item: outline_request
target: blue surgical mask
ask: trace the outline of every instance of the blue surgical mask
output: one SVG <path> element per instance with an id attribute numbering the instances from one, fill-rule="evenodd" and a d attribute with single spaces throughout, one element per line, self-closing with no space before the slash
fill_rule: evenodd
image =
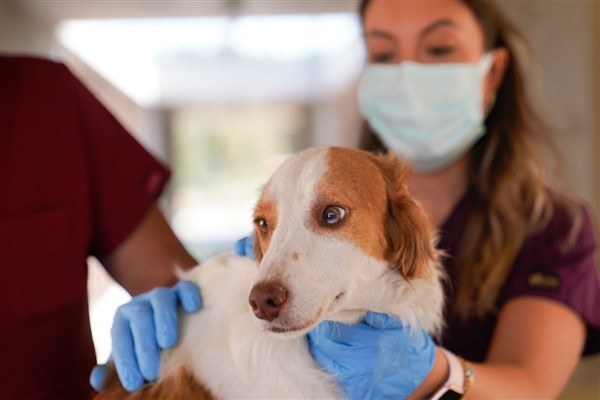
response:
<path id="1" fill-rule="evenodd" d="M 382 142 L 390 150 L 414 163 L 414 169 L 419 172 L 432 172 L 449 165 L 467 152 L 470 148 L 485 132 L 483 98 L 483 79 L 492 64 L 492 53 L 487 53 L 476 64 L 457 63 L 425 64 L 408 61 L 397 64 L 371 64 L 367 66 L 359 85 L 358 96 L 361 112 Z"/>

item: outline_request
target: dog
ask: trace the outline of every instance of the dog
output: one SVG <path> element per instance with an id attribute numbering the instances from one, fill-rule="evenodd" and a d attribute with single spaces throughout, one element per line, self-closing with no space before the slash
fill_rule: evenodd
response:
<path id="1" fill-rule="evenodd" d="M 113 371 L 110 384 L 96 399 L 233 398 L 341 398 L 342 393 L 334 378 L 318 367 L 309 352 L 304 335 L 325 320 L 348 324 L 359 322 L 369 310 L 393 315 L 410 327 L 418 323 L 433 336 L 441 329 L 444 298 L 442 283 L 444 275 L 440 266 L 441 252 L 436 249 L 435 231 L 425 212 L 410 194 L 405 182 L 410 167 L 392 156 L 381 156 L 349 148 L 311 148 L 288 158 L 266 184 L 254 212 L 254 245 L 255 261 L 229 253 L 217 255 L 192 270 L 180 273 L 180 278 L 193 281 L 200 287 L 203 298 L 202 310 L 193 314 L 182 314 L 181 336 L 176 347 L 163 352 L 159 380 L 134 393 L 125 392 Z"/>

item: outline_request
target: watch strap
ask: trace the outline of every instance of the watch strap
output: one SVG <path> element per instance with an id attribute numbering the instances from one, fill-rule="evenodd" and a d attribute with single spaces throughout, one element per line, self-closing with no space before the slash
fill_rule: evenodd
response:
<path id="1" fill-rule="evenodd" d="M 462 398 L 464 393 L 465 375 L 465 370 L 461 362 L 457 356 L 442 347 L 441 349 L 447 361 L 449 373 L 446 381 L 441 388 L 437 390 L 431 398 L 431 400 L 458 400 Z"/>

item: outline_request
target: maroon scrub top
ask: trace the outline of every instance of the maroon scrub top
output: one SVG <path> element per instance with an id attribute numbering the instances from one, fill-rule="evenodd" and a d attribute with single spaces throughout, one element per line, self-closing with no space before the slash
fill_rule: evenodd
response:
<path id="1" fill-rule="evenodd" d="M 534 296 L 552 300 L 564 304 L 580 315 L 586 325 L 587 333 L 584 355 L 600 353 L 600 286 L 597 267 L 597 241 L 588 209 L 581 205 L 583 219 L 580 232 L 573 246 L 565 250 L 564 245 L 567 240 L 573 220 L 563 205 L 555 202 L 555 214 L 547 226 L 526 240 L 513 265 L 511 274 L 500 294 L 497 304 L 497 310 L 509 300 L 521 296 Z M 457 317 L 455 304 L 452 300 L 457 290 L 457 272 L 456 257 L 460 248 L 469 245 L 462 242 L 462 236 L 467 220 L 474 205 L 474 194 L 470 190 L 457 205 L 441 229 L 441 237 L 440 246 L 447 251 L 448 257 L 445 261 L 445 266 L 448 272 L 446 320 L 447 326 L 440 343 L 449 350 L 471 361 L 480 362 L 485 359 L 496 323 L 496 315 L 492 312 L 480 318 L 472 318 L 464 321 Z"/>
<path id="2" fill-rule="evenodd" d="M 90 254 L 103 260 L 132 232 L 161 192 L 170 173 L 140 146 L 64 65 L 39 59 L 20 57 L 0 57 L 0 399 L 85 399 L 92 393 L 88 382 L 90 371 L 96 362 L 89 321 L 86 285 L 87 277 L 86 259 Z"/>

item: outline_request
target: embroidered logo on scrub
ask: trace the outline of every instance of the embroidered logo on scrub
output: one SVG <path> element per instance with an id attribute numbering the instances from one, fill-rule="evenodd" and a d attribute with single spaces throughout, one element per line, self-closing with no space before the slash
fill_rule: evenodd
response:
<path id="1" fill-rule="evenodd" d="M 147 175 L 144 182 L 144 188 L 147 194 L 154 196 L 158 195 L 162 185 L 164 178 L 160 172 L 156 170 L 151 170 Z"/>
<path id="2" fill-rule="evenodd" d="M 561 281 L 557 274 L 538 271 L 532 273 L 528 275 L 527 282 L 528 286 L 532 288 L 537 289 L 552 291 L 558 291 L 561 285 Z"/>

